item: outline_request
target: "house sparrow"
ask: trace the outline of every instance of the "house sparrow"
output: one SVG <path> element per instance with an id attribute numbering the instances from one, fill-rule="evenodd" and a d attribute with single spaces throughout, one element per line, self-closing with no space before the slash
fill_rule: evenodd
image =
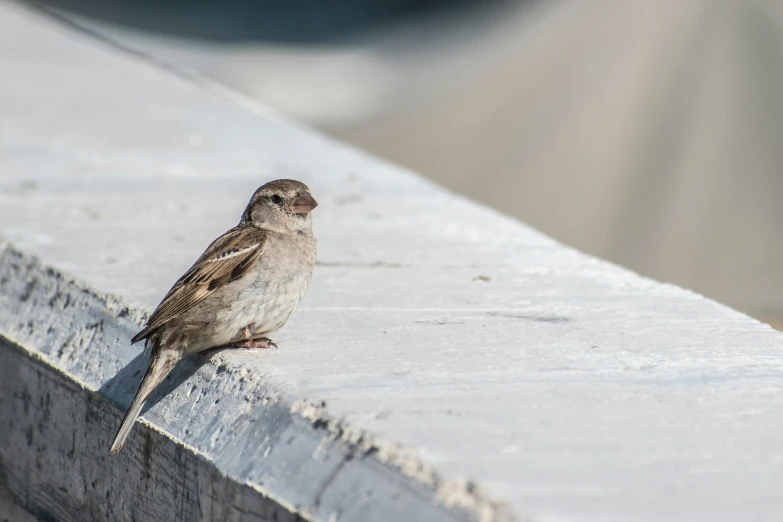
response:
<path id="1" fill-rule="evenodd" d="M 151 316 L 145 328 L 132 339 L 132 344 L 145 339 L 145 347 L 152 346 L 148 370 L 123 420 L 109 452 L 113 455 L 121 449 L 133 425 L 148 397 L 183 357 L 210 349 L 224 347 L 263 348 L 276 347 L 266 336 L 282 327 L 296 310 L 310 282 L 315 262 L 316 246 L 310 213 L 317 205 L 307 186 L 295 180 L 276 180 L 263 185 L 254 193 L 237 226 L 228 231 L 213 242 L 195 263 L 173 286 Z"/>

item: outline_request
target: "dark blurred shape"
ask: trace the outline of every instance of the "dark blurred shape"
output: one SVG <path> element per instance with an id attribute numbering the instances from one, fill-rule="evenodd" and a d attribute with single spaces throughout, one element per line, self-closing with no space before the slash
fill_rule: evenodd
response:
<path id="1" fill-rule="evenodd" d="M 441 10 L 472 4 L 467 0 L 378 0 L 370 1 L 348 0 L 226 0 L 42 0 L 41 5 L 128 28 L 178 37 L 222 42 L 259 41 L 298 43 L 332 42 L 344 39 L 413 17 L 427 16 Z"/>

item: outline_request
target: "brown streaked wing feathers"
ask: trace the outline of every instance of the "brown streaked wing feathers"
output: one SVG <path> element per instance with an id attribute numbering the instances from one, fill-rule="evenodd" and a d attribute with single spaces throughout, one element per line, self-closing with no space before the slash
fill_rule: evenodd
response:
<path id="1" fill-rule="evenodd" d="M 198 304 L 220 287 L 244 275 L 259 259 L 265 246 L 267 235 L 265 231 L 249 227 L 235 227 L 214 241 L 190 269 L 177 281 L 158 306 L 148 321 L 147 326 L 132 339 L 132 344 L 148 337 L 169 320 L 178 316 Z"/>

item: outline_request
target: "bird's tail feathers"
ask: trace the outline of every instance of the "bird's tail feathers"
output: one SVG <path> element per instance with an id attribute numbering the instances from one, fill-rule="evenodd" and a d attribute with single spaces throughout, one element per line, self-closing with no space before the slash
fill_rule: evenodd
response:
<path id="1" fill-rule="evenodd" d="M 162 350 L 154 345 L 148 369 L 124 417 L 120 427 L 110 449 L 108 454 L 115 454 L 121 450 L 129 434 L 147 399 L 154 390 L 167 376 L 181 358 L 179 351 L 170 349 Z"/>

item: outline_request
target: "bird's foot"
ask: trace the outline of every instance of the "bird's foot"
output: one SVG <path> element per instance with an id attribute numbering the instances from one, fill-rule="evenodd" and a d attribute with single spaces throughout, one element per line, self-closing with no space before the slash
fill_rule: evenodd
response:
<path id="1" fill-rule="evenodd" d="M 248 348 L 267 349 L 272 348 L 277 349 L 278 347 L 275 342 L 265 337 L 261 337 L 263 338 L 249 339 L 236 344 L 237 347 L 244 348 Z"/>
<path id="2" fill-rule="evenodd" d="M 211 348 L 207 351 L 211 354 L 224 349 L 236 348 L 253 349 L 259 349 L 278 348 L 275 342 L 267 338 L 263 337 L 264 338 L 246 339 L 242 341 L 233 342 Z"/>

